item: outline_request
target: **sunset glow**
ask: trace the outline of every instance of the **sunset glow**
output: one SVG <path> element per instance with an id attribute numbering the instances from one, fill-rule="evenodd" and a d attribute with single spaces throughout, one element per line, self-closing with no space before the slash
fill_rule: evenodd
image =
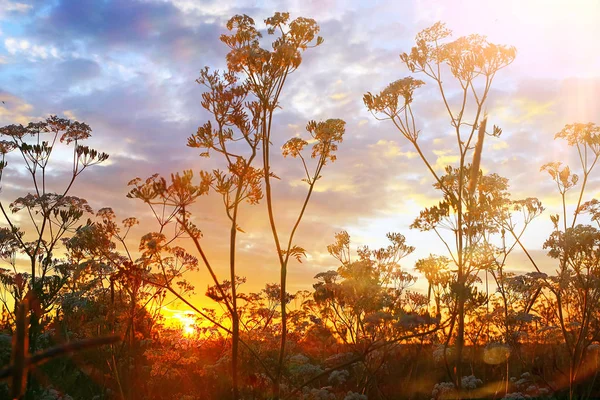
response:
<path id="1" fill-rule="evenodd" d="M 166 319 L 167 325 L 168 325 L 180 328 L 183 334 L 188 337 L 193 336 L 196 332 L 196 320 L 194 317 L 194 311 L 188 311 L 176 310 L 166 307 L 161 310 Z"/>
<path id="2" fill-rule="evenodd" d="M 0 377 L 0 399 L 252 400 L 587 399 L 600 397 L 600 0 L 233 1 L 229 0 L 0 0 Z"/>

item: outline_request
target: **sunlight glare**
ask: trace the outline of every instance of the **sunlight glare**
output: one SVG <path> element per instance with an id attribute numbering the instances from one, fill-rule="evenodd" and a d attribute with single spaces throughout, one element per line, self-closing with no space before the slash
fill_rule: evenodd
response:
<path id="1" fill-rule="evenodd" d="M 187 312 L 180 313 L 174 317 L 178 320 L 182 330 L 183 335 L 187 337 L 194 335 L 195 331 L 195 320 L 191 313 Z"/>
<path id="2" fill-rule="evenodd" d="M 168 321 L 171 325 L 176 326 L 180 328 L 183 335 L 187 337 L 193 336 L 196 331 L 196 320 L 192 311 L 186 310 L 177 310 L 166 308 L 162 309 L 171 315 L 166 316 Z"/>

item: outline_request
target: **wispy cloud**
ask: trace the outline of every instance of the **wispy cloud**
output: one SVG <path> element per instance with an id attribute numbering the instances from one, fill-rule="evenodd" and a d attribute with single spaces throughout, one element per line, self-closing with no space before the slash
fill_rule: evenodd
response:
<path id="1" fill-rule="evenodd" d="M 503 127 L 503 138 L 486 140 L 482 168 L 511 178 L 511 189 L 517 196 L 540 196 L 550 199 L 551 189 L 538 169 L 543 162 L 566 157 L 562 147 L 550 145 L 555 133 L 567 122 L 599 121 L 600 65 L 595 39 L 600 33 L 597 23 L 600 11 L 595 2 L 537 1 L 478 2 L 413 1 L 397 2 L 288 1 L 283 3 L 258 0 L 253 2 L 172 0 L 122 1 L 61 0 L 52 3 L 0 0 L 0 101 L 0 124 L 23 123 L 56 113 L 88 122 L 94 130 L 94 146 L 112 154 L 111 163 L 90 173 L 74 190 L 94 201 L 95 206 L 113 206 L 123 217 L 143 214 L 137 203 L 124 197 L 128 179 L 189 168 L 212 169 L 214 161 L 199 158 L 194 150 L 185 147 L 186 138 L 209 117 L 200 107 L 202 89 L 194 81 L 203 65 L 224 69 L 227 48 L 218 41 L 226 20 L 235 13 L 249 13 L 258 23 L 277 9 L 317 19 L 326 43 L 305 53 L 304 63 L 287 83 L 276 119 L 274 145 L 281 146 L 288 138 L 303 133 L 308 119 L 345 118 L 348 132 L 340 148 L 338 161 L 324 172 L 298 237 L 299 243 L 310 251 L 310 262 L 292 267 L 290 284 L 294 288 L 309 287 L 316 270 L 336 267 L 326 255 L 326 247 L 337 230 L 348 229 L 360 244 L 383 244 L 385 231 L 401 231 L 418 250 L 408 263 L 435 250 L 431 238 L 407 228 L 420 209 L 437 201 L 432 182 L 411 146 L 388 124 L 376 121 L 363 107 L 362 94 L 381 90 L 388 83 L 409 74 L 397 58 L 400 52 L 409 50 L 418 31 L 441 19 L 459 35 L 481 32 L 495 42 L 515 45 L 519 51 L 515 63 L 499 73 L 487 110 L 493 123 Z M 451 130 L 434 85 L 425 85 L 415 96 L 415 109 L 424 150 L 438 171 L 455 160 Z M 262 206 L 244 207 L 242 222 L 248 229 L 242 240 L 241 273 L 249 276 L 248 287 L 255 289 L 271 278 L 276 264 Z M 295 161 L 276 156 L 274 167 L 276 173 L 297 179 L 294 184 L 275 184 L 279 220 L 287 226 L 292 225 L 304 187 Z M 227 259 L 219 236 L 223 233 L 219 199 L 212 196 L 194 210 L 206 227 L 204 237 L 218 266 Z M 201 274 L 199 288 L 209 281 Z"/>

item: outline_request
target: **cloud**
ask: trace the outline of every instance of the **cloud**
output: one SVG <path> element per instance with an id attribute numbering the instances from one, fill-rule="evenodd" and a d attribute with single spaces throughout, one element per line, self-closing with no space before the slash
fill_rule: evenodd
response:
<path id="1" fill-rule="evenodd" d="M 303 52 L 303 65 L 287 80 L 273 127 L 274 172 L 285 180 L 273 182 L 277 205 L 275 213 L 285 239 L 299 213 L 306 190 L 298 160 L 283 159 L 277 150 L 289 137 L 306 135 L 304 128 L 309 120 L 345 118 L 347 131 L 335 162 L 323 171 L 296 239 L 310 253 L 310 261 L 290 268 L 291 288 L 309 288 L 316 271 L 336 267 L 325 251 L 335 232 L 347 228 L 359 244 L 385 245 L 385 231 L 401 231 L 418 250 L 406 265 L 433 251 L 444 251 L 431 236 L 407 228 L 420 210 L 440 200 L 431 176 L 413 148 L 389 122 L 375 120 L 361 103 L 364 92 L 377 92 L 393 81 L 410 74 L 397 55 L 413 46 L 415 33 L 441 18 L 458 36 L 473 33 L 488 34 L 492 41 L 517 45 L 519 52 L 514 64 L 499 72 L 487 103 L 489 119 L 503 129 L 502 138 L 486 138 L 482 168 L 510 178 L 511 190 L 516 197 L 539 196 L 553 205 L 555 191 L 538 166 L 552 160 L 576 161 L 561 142 L 553 143 L 553 135 L 569 122 L 600 121 L 598 61 L 589 57 L 596 53 L 594 41 L 574 40 L 575 33 L 555 29 L 564 16 L 545 7 L 525 15 L 514 13 L 520 2 L 498 5 L 469 1 L 451 6 L 441 1 L 385 2 L 367 5 L 356 2 L 288 1 L 282 4 L 271 1 L 121 1 L 61 0 L 49 4 L 0 1 L 2 24 L 0 90 L 0 120 L 2 124 L 23 123 L 56 113 L 87 122 L 93 127 L 92 146 L 112 155 L 107 165 L 90 170 L 74 189 L 94 202 L 94 207 L 112 206 L 123 216 L 138 215 L 146 224 L 136 232 L 152 229 L 150 213 L 136 201 L 125 198 L 127 181 L 136 176 L 143 178 L 157 172 L 164 174 L 188 168 L 210 170 L 220 165 L 216 158 L 200 159 L 196 150 L 185 147 L 186 140 L 209 116 L 200 106 L 202 88 L 194 82 L 202 66 L 224 69 L 227 47 L 218 41 L 228 18 L 237 13 L 251 14 L 260 28 L 273 9 L 290 10 L 292 16 L 313 17 L 320 24 L 324 45 Z M 414 110 L 420 132 L 419 145 L 437 171 L 456 161 L 456 139 L 435 85 L 429 83 L 415 93 Z M 248 233 L 240 235 L 240 273 L 249 277 L 248 288 L 261 288 L 266 280 L 276 280 L 277 263 L 264 206 L 243 206 L 241 223 Z M 227 270 L 227 252 L 222 237 L 228 233 L 220 198 L 213 195 L 202 199 L 193 211 L 203 227 L 205 243 L 221 275 Z M 578 3 L 565 13 L 578 16 L 590 30 L 590 19 Z M 461 100 L 458 92 L 449 86 L 448 101 L 454 106 Z M 209 281 L 206 275 L 197 275 L 198 287 Z M 532 20 L 543 27 L 531 33 Z M 557 22 L 551 27 L 543 18 Z M 559 52 L 552 43 L 562 43 Z M 573 27 L 580 34 L 584 28 Z"/>
<path id="2" fill-rule="evenodd" d="M 49 58 L 59 58 L 58 50 L 53 46 L 48 46 L 33 44 L 27 39 L 16 39 L 12 37 L 9 37 L 4 40 L 4 45 L 8 53 L 12 56 L 23 56 L 32 61 L 45 60 Z"/>
<path id="3" fill-rule="evenodd" d="M 32 4 L 27 4 L 23 2 L 8 0 L 0 0 L 0 20 L 13 16 L 25 13 L 32 8 Z"/>
<path id="4" fill-rule="evenodd" d="M 21 98 L 8 92 L 5 92 L 0 89 L 0 123 L 7 125 L 12 123 L 27 124 L 34 118 L 32 114 L 34 107 Z"/>
<path id="5" fill-rule="evenodd" d="M 58 73 L 67 77 L 72 81 L 78 82 L 88 80 L 96 77 L 100 75 L 101 71 L 100 65 L 96 62 L 92 60 L 82 59 L 74 59 L 61 62 L 57 67 Z"/>
<path id="6" fill-rule="evenodd" d="M 414 151 L 402 151 L 402 148 L 398 145 L 396 141 L 387 140 L 381 139 L 374 144 L 369 146 L 377 155 L 375 156 L 382 156 L 386 158 L 404 157 L 408 159 L 412 159 L 418 157 L 418 153 Z"/>

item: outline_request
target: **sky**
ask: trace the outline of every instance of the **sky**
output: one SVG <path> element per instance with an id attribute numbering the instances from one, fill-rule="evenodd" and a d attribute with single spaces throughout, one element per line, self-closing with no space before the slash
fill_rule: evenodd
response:
<path id="1" fill-rule="evenodd" d="M 289 268 L 289 291 L 311 288 L 316 273 L 338 267 L 326 249 L 337 231 L 348 230 L 354 245 L 384 246 L 386 232 L 401 232 L 417 250 L 402 263 L 409 272 L 417 259 L 443 250 L 434 235 L 408 229 L 420 210 L 439 201 L 431 178 L 409 144 L 388 123 L 375 120 L 362 104 L 363 93 L 380 91 L 390 82 L 410 74 L 397 55 L 410 49 L 418 32 L 438 21 L 445 22 L 455 38 L 474 33 L 487 36 L 491 42 L 516 46 L 517 57 L 513 64 L 499 73 L 486 108 L 491 122 L 503 128 L 502 138 L 486 140 L 482 168 L 509 178 L 514 198 L 539 197 L 548 209 L 524 238 L 542 264 L 553 267 L 541 247 L 550 226 L 549 215 L 559 202 L 548 177 L 539 167 L 548 161 L 574 161 L 565 143 L 553 142 L 554 134 L 569 122 L 600 122 L 600 0 L 436 1 L 431 0 L 361 1 L 307 0 L 281 1 L 205 1 L 177 0 L 101 1 L 81 0 L 26 1 L 0 0 L 0 119 L 0 126 L 39 120 L 53 114 L 89 123 L 94 133 L 88 145 L 111 154 L 109 163 L 85 171 L 72 193 L 87 198 L 93 208 L 112 207 L 120 220 L 133 215 L 142 221 L 132 239 L 156 228 L 146 207 L 126 197 L 128 180 L 189 169 L 213 169 L 214 161 L 199 157 L 197 150 L 186 147 L 187 138 L 210 117 L 200 106 L 202 88 L 195 82 L 201 68 L 224 69 L 227 49 L 219 40 L 228 19 L 235 14 L 249 14 L 262 30 L 262 21 L 278 10 L 317 20 L 325 43 L 304 53 L 303 63 L 285 85 L 274 127 L 274 148 L 280 147 L 289 137 L 303 134 L 307 120 L 345 119 L 346 133 L 336 161 L 324 171 L 297 237 L 297 244 L 307 249 L 308 259 Z M 278 270 L 264 206 L 243 206 L 241 224 L 239 274 L 248 278 L 245 290 L 255 291 L 278 279 Z M 451 151 L 449 125 L 434 87 L 429 83 L 415 95 L 414 107 L 427 153 L 439 170 L 455 159 Z M 227 261 L 227 224 L 218 195 L 203 198 L 192 211 L 204 235 L 202 244 L 223 278 Z M 286 238 L 305 192 L 296 160 L 274 158 L 275 173 L 286 179 L 275 183 L 276 215 Z M 6 174 L 1 200 L 8 203 L 19 190 L 27 190 L 16 172 Z M 518 253 L 510 262 L 510 269 L 527 272 L 532 269 Z M 210 282 L 204 272 L 192 277 L 200 295 Z M 52 181 L 59 187 L 66 174 L 59 161 Z M 599 180 L 592 178 L 589 195 L 594 197 L 600 189 Z"/>

